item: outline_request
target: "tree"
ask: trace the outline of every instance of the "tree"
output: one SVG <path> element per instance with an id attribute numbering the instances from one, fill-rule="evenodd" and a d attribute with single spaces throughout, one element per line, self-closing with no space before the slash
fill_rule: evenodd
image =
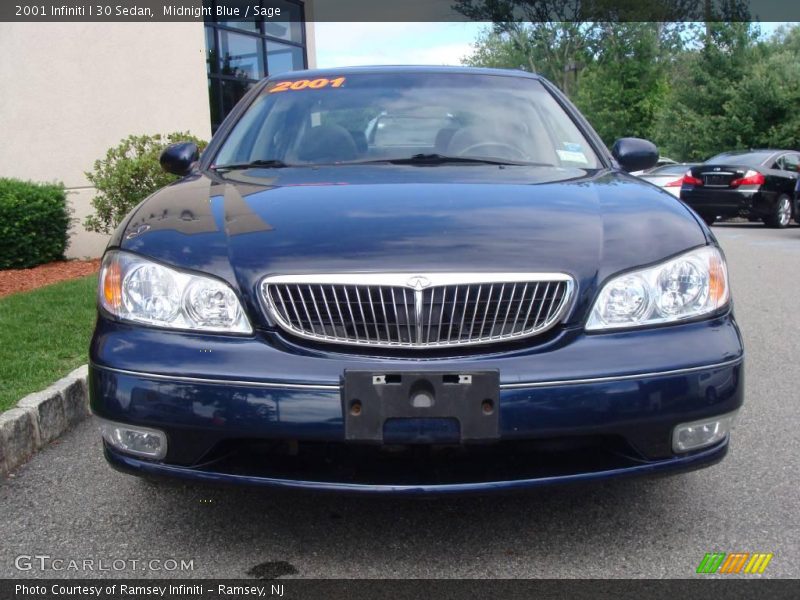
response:
<path id="1" fill-rule="evenodd" d="M 597 30 L 593 21 L 585 18 L 582 0 L 457 0 L 454 6 L 456 10 L 473 20 L 493 22 L 492 31 L 484 36 L 483 41 L 488 43 L 476 45 L 476 55 L 467 59 L 467 64 L 521 68 L 544 75 L 569 96 L 574 90 L 579 71 L 585 66 L 589 58 L 589 48 Z M 508 58 L 513 62 L 503 63 Z"/>
<path id="2" fill-rule="evenodd" d="M 666 156 L 683 160 L 703 160 L 726 149 L 760 146 L 800 148 L 800 27 L 782 27 L 770 40 L 761 40 L 758 24 L 750 21 L 747 0 L 664 0 L 658 3 L 644 3 L 634 0 L 456 0 L 456 8 L 469 18 L 494 22 L 475 42 L 475 51 L 462 62 L 476 66 L 518 68 L 543 74 L 575 102 L 607 144 L 624 134 L 652 139 Z"/>
<path id="3" fill-rule="evenodd" d="M 671 70 L 669 91 L 657 113 L 654 134 L 666 153 L 673 157 L 684 160 L 703 160 L 723 149 L 736 148 L 737 142 L 727 122 L 726 106 L 736 93 L 737 86 L 747 74 L 757 56 L 755 45 L 759 33 L 758 26 L 749 22 L 711 22 L 697 34 L 689 51 L 682 54 Z"/>
<path id="4" fill-rule="evenodd" d="M 665 22 L 678 23 L 698 20 L 704 9 L 694 0 L 661 0 L 657 2 L 642 2 L 638 0 L 456 0 L 453 8 L 471 20 L 493 22 L 492 30 L 477 42 L 474 55 L 465 59 L 464 63 L 479 66 L 504 66 L 510 68 L 520 68 L 542 74 L 569 96 L 576 92 L 581 71 L 591 62 L 598 46 L 602 46 L 606 28 L 613 23 L 639 24 L 649 22 L 662 29 Z M 746 0 L 721 0 L 733 4 Z M 726 9 L 725 15 L 739 14 Z"/>
<path id="5" fill-rule="evenodd" d="M 607 144 L 622 136 L 652 138 L 656 111 L 665 98 L 668 88 L 668 62 L 662 54 L 671 50 L 670 44 L 662 44 L 662 36 L 666 37 L 672 33 L 658 23 L 607 23 L 601 25 L 603 33 L 593 49 L 593 60 L 581 74 L 577 91 L 573 99 Z"/>
<path id="6" fill-rule="evenodd" d="M 465 59 L 466 65 L 521 69 L 543 75 L 569 96 L 575 92 L 579 73 L 591 59 L 591 47 L 596 31 L 595 24 L 568 22 L 530 23 L 496 23 L 476 42 L 474 54 Z"/>
<path id="7" fill-rule="evenodd" d="M 738 82 L 724 107 L 725 121 L 725 138 L 734 147 L 800 148 L 800 53 L 789 50 L 773 53 L 765 59 L 754 64 Z"/>
<path id="8" fill-rule="evenodd" d="M 177 180 L 178 176 L 166 172 L 161 168 L 159 160 L 160 154 L 169 144 L 184 141 L 196 142 L 201 152 L 208 144 L 186 132 L 174 132 L 166 135 L 131 135 L 124 139 L 116 146 L 109 149 L 104 158 L 96 160 L 92 171 L 84 173 L 97 192 L 91 202 L 96 213 L 86 217 L 84 224 L 85 230 L 103 233 L 111 233 L 138 203 L 157 190 Z"/>
<path id="9" fill-rule="evenodd" d="M 472 66 L 495 68 L 514 68 L 531 72 L 537 72 L 536 65 L 539 61 L 539 57 L 535 56 L 530 46 L 525 39 L 511 40 L 509 35 L 490 27 L 483 31 L 473 45 L 473 54 L 463 58 L 462 63 Z"/>
<path id="10" fill-rule="evenodd" d="M 474 53 L 463 61 L 474 66 L 522 68 L 540 73 L 555 83 L 574 100 L 607 143 L 623 135 L 651 136 L 656 110 L 666 94 L 667 72 L 672 54 L 682 48 L 681 36 L 684 26 L 678 24 L 597 22 L 593 23 L 562 23 L 496 24 L 476 41 Z M 565 44 L 561 51 L 551 52 L 546 49 Z"/>

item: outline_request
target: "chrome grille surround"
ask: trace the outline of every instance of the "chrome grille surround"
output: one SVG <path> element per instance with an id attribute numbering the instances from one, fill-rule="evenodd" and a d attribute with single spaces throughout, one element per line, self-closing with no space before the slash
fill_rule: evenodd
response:
<path id="1" fill-rule="evenodd" d="M 282 329 L 299 337 L 329 343 L 388 348 L 425 349 L 495 343 L 535 336 L 549 330 L 563 318 L 573 298 L 576 283 L 570 275 L 560 273 L 349 273 L 345 274 L 277 275 L 264 277 L 259 286 L 262 303 L 271 319 Z"/>

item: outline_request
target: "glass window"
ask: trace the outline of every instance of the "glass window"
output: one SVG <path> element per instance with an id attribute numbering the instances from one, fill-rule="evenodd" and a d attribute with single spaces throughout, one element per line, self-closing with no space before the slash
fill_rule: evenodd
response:
<path id="1" fill-rule="evenodd" d="M 439 73 L 350 74 L 335 79 L 319 78 L 294 88 L 273 83 L 252 104 L 223 145 L 215 161 L 219 165 L 256 160 L 278 159 L 290 164 L 313 164 L 402 159 L 421 153 L 435 153 L 462 157 L 506 161 L 510 163 L 537 163 L 561 167 L 598 168 L 599 162 L 588 140 L 547 90 L 533 78 Z"/>
<path id="2" fill-rule="evenodd" d="M 211 14 L 205 18 L 206 56 L 212 119 L 212 131 L 215 131 L 230 109 L 253 83 L 269 75 L 305 68 L 304 43 L 303 3 L 297 0 L 226 0 L 223 6 L 240 8 L 240 17 L 217 16 L 217 5 L 223 5 L 213 0 L 203 0 L 203 5 L 212 9 Z M 280 16 L 270 17 L 262 16 L 265 9 L 274 11 L 280 8 Z M 259 16 L 254 16 L 254 7 L 263 9 Z M 250 16 L 246 21 L 241 17 L 247 9 Z"/>
<path id="3" fill-rule="evenodd" d="M 269 74 L 273 75 L 295 70 L 299 70 L 304 68 L 304 64 L 303 49 L 300 47 L 288 45 L 270 41 L 267 41 L 267 62 Z"/>
<path id="4" fill-rule="evenodd" d="M 263 67 L 261 47 L 261 40 L 257 37 L 239 34 L 220 29 L 218 32 L 220 53 L 220 74 L 241 78 L 258 79 L 262 77 Z"/>
<path id="5" fill-rule="evenodd" d="M 406 115 L 382 115 L 375 118 L 368 127 L 369 131 L 368 140 L 376 147 L 409 146 L 434 146 L 439 130 L 457 127 L 457 122 L 446 115 L 442 116 Z"/>
<path id="6" fill-rule="evenodd" d="M 259 33 L 259 27 L 258 23 L 254 20 L 229 20 L 227 21 L 221 21 L 220 24 L 233 28 L 241 29 L 245 31 L 255 33 Z"/>
<path id="7" fill-rule="evenodd" d="M 717 155 L 707 160 L 705 164 L 725 164 L 751 166 L 761 166 L 765 161 L 773 156 L 775 152 L 767 151 L 741 151 L 737 152 L 728 152 Z"/>
<path id="8" fill-rule="evenodd" d="M 278 1 L 271 1 L 268 6 L 280 9 L 280 16 L 273 19 L 265 19 L 264 24 L 264 33 L 270 36 L 297 43 L 303 43 L 303 24 L 302 6 L 288 2 Z"/>
<path id="9" fill-rule="evenodd" d="M 234 16 L 221 16 L 218 20 L 219 24 L 229 27 L 236 28 L 255 33 L 259 33 L 258 24 L 251 6 L 258 3 L 251 0 L 226 0 L 221 5 L 228 9 L 238 9 L 238 15 Z M 248 19 L 243 18 L 245 14 L 249 15 Z"/>
<path id="10" fill-rule="evenodd" d="M 216 78 L 209 78 L 209 97 L 211 122 L 218 125 L 221 121 L 221 102 L 219 86 L 220 86 L 220 80 Z"/>
<path id="11" fill-rule="evenodd" d="M 221 80 L 221 106 L 223 114 L 227 115 L 235 106 L 238 101 L 252 88 L 255 83 L 247 81 L 225 80 Z"/>
<path id="12" fill-rule="evenodd" d="M 214 37 L 214 29 L 206 27 L 205 29 L 206 43 L 206 52 L 207 74 L 210 74 L 216 71 L 217 58 L 216 55 L 216 49 Z"/>
<path id="13" fill-rule="evenodd" d="M 783 169 L 788 171 L 795 172 L 799 171 L 800 165 L 800 155 L 794 154 L 788 154 L 784 156 L 783 165 Z"/>

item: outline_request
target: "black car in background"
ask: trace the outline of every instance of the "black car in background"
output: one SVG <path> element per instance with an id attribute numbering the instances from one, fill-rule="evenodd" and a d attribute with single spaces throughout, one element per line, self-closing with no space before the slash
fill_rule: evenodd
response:
<path id="1" fill-rule="evenodd" d="M 690 169 L 683 178 L 680 195 L 681 200 L 690 206 L 711 226 L 718 218 L 745 217 L 751 220 L 761 220 L 768 226 L 778 228 L 786 227 L 792 218 L 799 219 L 798 199 L 795 191 L 799 174 L 800 152 L 794 151 L 767 149 L 758 149 L 726 152 L 713 157 L 704 163 Z"/>

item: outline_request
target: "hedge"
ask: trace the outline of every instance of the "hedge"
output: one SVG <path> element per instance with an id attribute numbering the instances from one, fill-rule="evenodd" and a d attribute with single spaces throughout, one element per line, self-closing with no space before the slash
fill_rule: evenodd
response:
<path id="1" fill-rule="evenodd" d="M 0 269 L 27 268 L 56 260 L 63 259 L 68 240 L 68 230 L 70 226 L 70 212 L 67 205 L 65 188 L 60 184 L 40 184 L 12 179 L 0 179 Z"/>
<path id="2" fill-rule="evenodd" d="M 202 152 L 208 143 L 185 132 L 173 132 L 168 134 L 142 135 L 131 135 L 124 139 L 116 146 L 109 149 L 104 158 L 95 161 L 93 170 L 84 174 L 97 191 L 91 203 L 96 212 L 85 219 L 84 226 L 86 230 L 101 233 L 111 233 L 130 211 L 150 194 L 178 179 L 178 176 L 167 173 L 161 168 L 159 160 L 161 152 L 171 143 L 186 141 L 194 141 Z"/>

